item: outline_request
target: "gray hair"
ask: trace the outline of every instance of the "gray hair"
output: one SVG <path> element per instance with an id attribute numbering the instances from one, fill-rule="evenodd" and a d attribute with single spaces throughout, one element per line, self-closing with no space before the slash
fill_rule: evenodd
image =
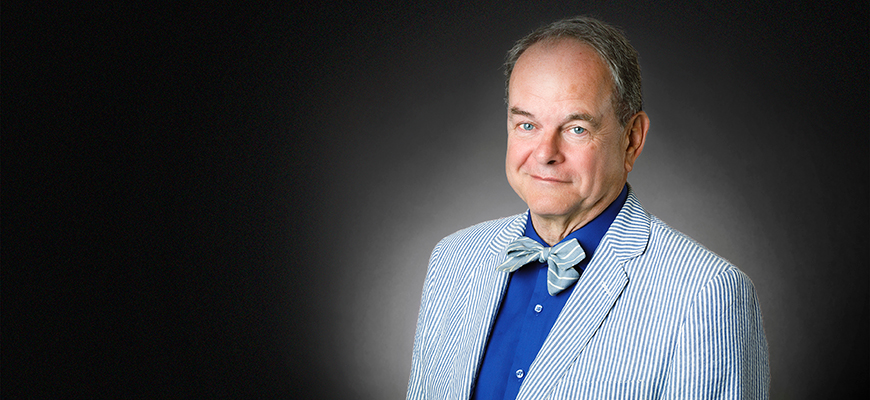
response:
<path id="1" fill-rule="evenodd" d="M 509 81 L 515 64 L 524 51 L 538 42 L 547 41 L 553 42 L 566 38 L 572 38 L 591 46 L 608 65 L 614 86 L 611 100 L 619 122 L 624 127 L 632 116 L 642 110 L 642 98 L 641 75 L 637 52 L 629 43 L 627 39 L 619 29 L 591 17 L 579 16 L 554 22 L 538 29 L 518 41 L 508 53 L 505 65 L 505 86 L 506 96 L 509 96 Z"/>

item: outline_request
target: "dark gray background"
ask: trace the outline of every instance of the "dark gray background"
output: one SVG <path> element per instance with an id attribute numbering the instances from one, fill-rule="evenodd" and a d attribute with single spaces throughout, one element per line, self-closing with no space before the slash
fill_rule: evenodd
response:
<path id="1" fill-rule="evenodd" d="M 445 235 L 472 224 L 526 210 L 504 179 L 505 116 L 501 62 L 512 42 L 542 24 L 571 15 L 590 14 L 623 28 L 641 56 L 646 110 L 652 121 L 647 144 L 629 180 L 646 209 L 741 267 L 757 285 L 770 349 L 772 399 L 835 397 L 868 393 L 868 368 L 868 31 L 866 2 L 828 6 L 793 2 L 666 5 L 640 2 L 557 2 L 511 5 L 482 2 L 464 5 L 398 6 L 382 3 L 311 6 L 231 6 L 151 8 L 123 5 L 89 8 L 3 5 L 2 326 L 3 396 L 77 394 L 104 397 L 174 397 L 403 398 L 407 380 L 416 315 L 429 250 Z"/>

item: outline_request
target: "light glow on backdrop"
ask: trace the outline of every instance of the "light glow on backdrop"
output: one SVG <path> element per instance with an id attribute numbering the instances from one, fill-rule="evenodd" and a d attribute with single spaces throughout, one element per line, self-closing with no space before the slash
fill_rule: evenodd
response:
<path id="1" fill-rule="evenodd" d="M 512 41 L 539 25 L 569 15 L 591 12 L 624 29 L 640 54 L 644 77 L 645 107 L 652 121 L 647 145 L 629 179 L 647 210 L 741 267 L 753 280 L 759 294 L 770 344 L 773 398 L 793 398 L 823 390 L 834 355 L 847 358 L 856 342 L 829 343 L 827 338 L 841 335 L 854 324 L 840 319 L 843 306 L 859 312 L 866 295 L 866 280 L 851 279 L 853 267 L 828 267 L 858 263 L 850 234 L 833 234 L 839 229 L 861 233 L 862 227 L 831 206 L 846 195 L 849 179 L 837 174 L 839 168 L 866 178 L 866 165 L 836 156 L 859 137 L 849 133 L 853 120 L 823 121 L 814 117 L 834 112 L 818 102 L 817 94 L 830 89 L 820 85 L 794 85 L 816 75 L 826 64 L 790 54 L 797 42 L 788 39 L 790 26 L 726 15 L 725 10 L 697 5 L 698 11 L 647 6 L 600 6 L 529 9 L 453 10 L 460 19 L 422 19 L 423 26 L 405 32 L 397 22 L 383 37 L 408 36 L 368 50 L 375 61 L 362 60 L 335 91 L 334 114 L 351 118 L 324 118 L 324 131 L 337 134 L 321 143 L 331 167 L 322 173 L 329 212 L 322 226 L 322 241 L 341 231 L 351 237 L 349 248 L 331 254 L 329 264 L 339 267 L 338 297 L 316 326 L 329 338 L 317 341 L 310 357 L 323 361 L 321 368 L 338 372 L 327 382 L 337 393 L 365 398 L 395 398 L 403 396 L 426 262 L 433 245 L 444 236 L 475 223 L 525 211 L 525 206 L 509 187 L 504 176 L 505 116 L 501 62 Z M 784 42 L 769 43 L 754 37 L 763 31 L 775 32 Z M 787 70 L 791 56 L 813 65 Z M 803 43 L 803 50 L 818 50 L 814 45 Z M 825 275 L 811 272 L 824 265 Z M 817 251 L 838 248 L 840 253 Z M 867 112 L 856 105 L 850 111 Z"/>

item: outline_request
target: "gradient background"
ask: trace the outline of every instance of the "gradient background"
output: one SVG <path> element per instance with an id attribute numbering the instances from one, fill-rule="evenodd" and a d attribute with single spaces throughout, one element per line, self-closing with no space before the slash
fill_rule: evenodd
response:
<path id="1" fill-rule="evenodd" d="M 69 395 L 136 398 L 169 397 L 404 398 L 419 299 L 429 253 L 439 238 L 472 224 L 526 210 L 504 179 L 505 115 L 501 62 L 512 42 L 544 23 L 575 14 L 591 14 L 622 28 L 641 55 L 646 110 L 652 121 L 646 147 L 629 179 L 646 209 L 739 266 L 756 283 L 770 349 L 772 399 L 832 398 L 868 393 L 868 243 L 868 171 L 868 2 L 824 6 L 799 2 L 706 4 L 591 1 L 417 5 L 333 3 L 327 6 L 232 6 L 149 8 L 123 4 L 92 8 L 3 5 L 2 330 L 3 398 Z"/>

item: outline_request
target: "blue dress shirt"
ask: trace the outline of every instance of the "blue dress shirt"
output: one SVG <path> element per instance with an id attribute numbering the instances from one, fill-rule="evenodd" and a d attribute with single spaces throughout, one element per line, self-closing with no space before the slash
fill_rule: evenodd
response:
<path id="1" fill-rule="evenodd" d="M 476 400 L 511 400 L 516 398 L 524 377 L 576 285 L 561 292 L 555 296 L 549 295 L 547 288 L 547 263 L 533 262 L 513 272 L 489 338 L 472 397 Z M 576 268 L 581 275 L 602 238 L 616 217 L 627 197 L 627 187 L 624 187 L 617 199 L 596 218 L 567 236 L 560 243 L 576 238 L 587 255 Z M 523 234 L 545 246 L 550 247 L 536 233 L 530 215 Z"/>

